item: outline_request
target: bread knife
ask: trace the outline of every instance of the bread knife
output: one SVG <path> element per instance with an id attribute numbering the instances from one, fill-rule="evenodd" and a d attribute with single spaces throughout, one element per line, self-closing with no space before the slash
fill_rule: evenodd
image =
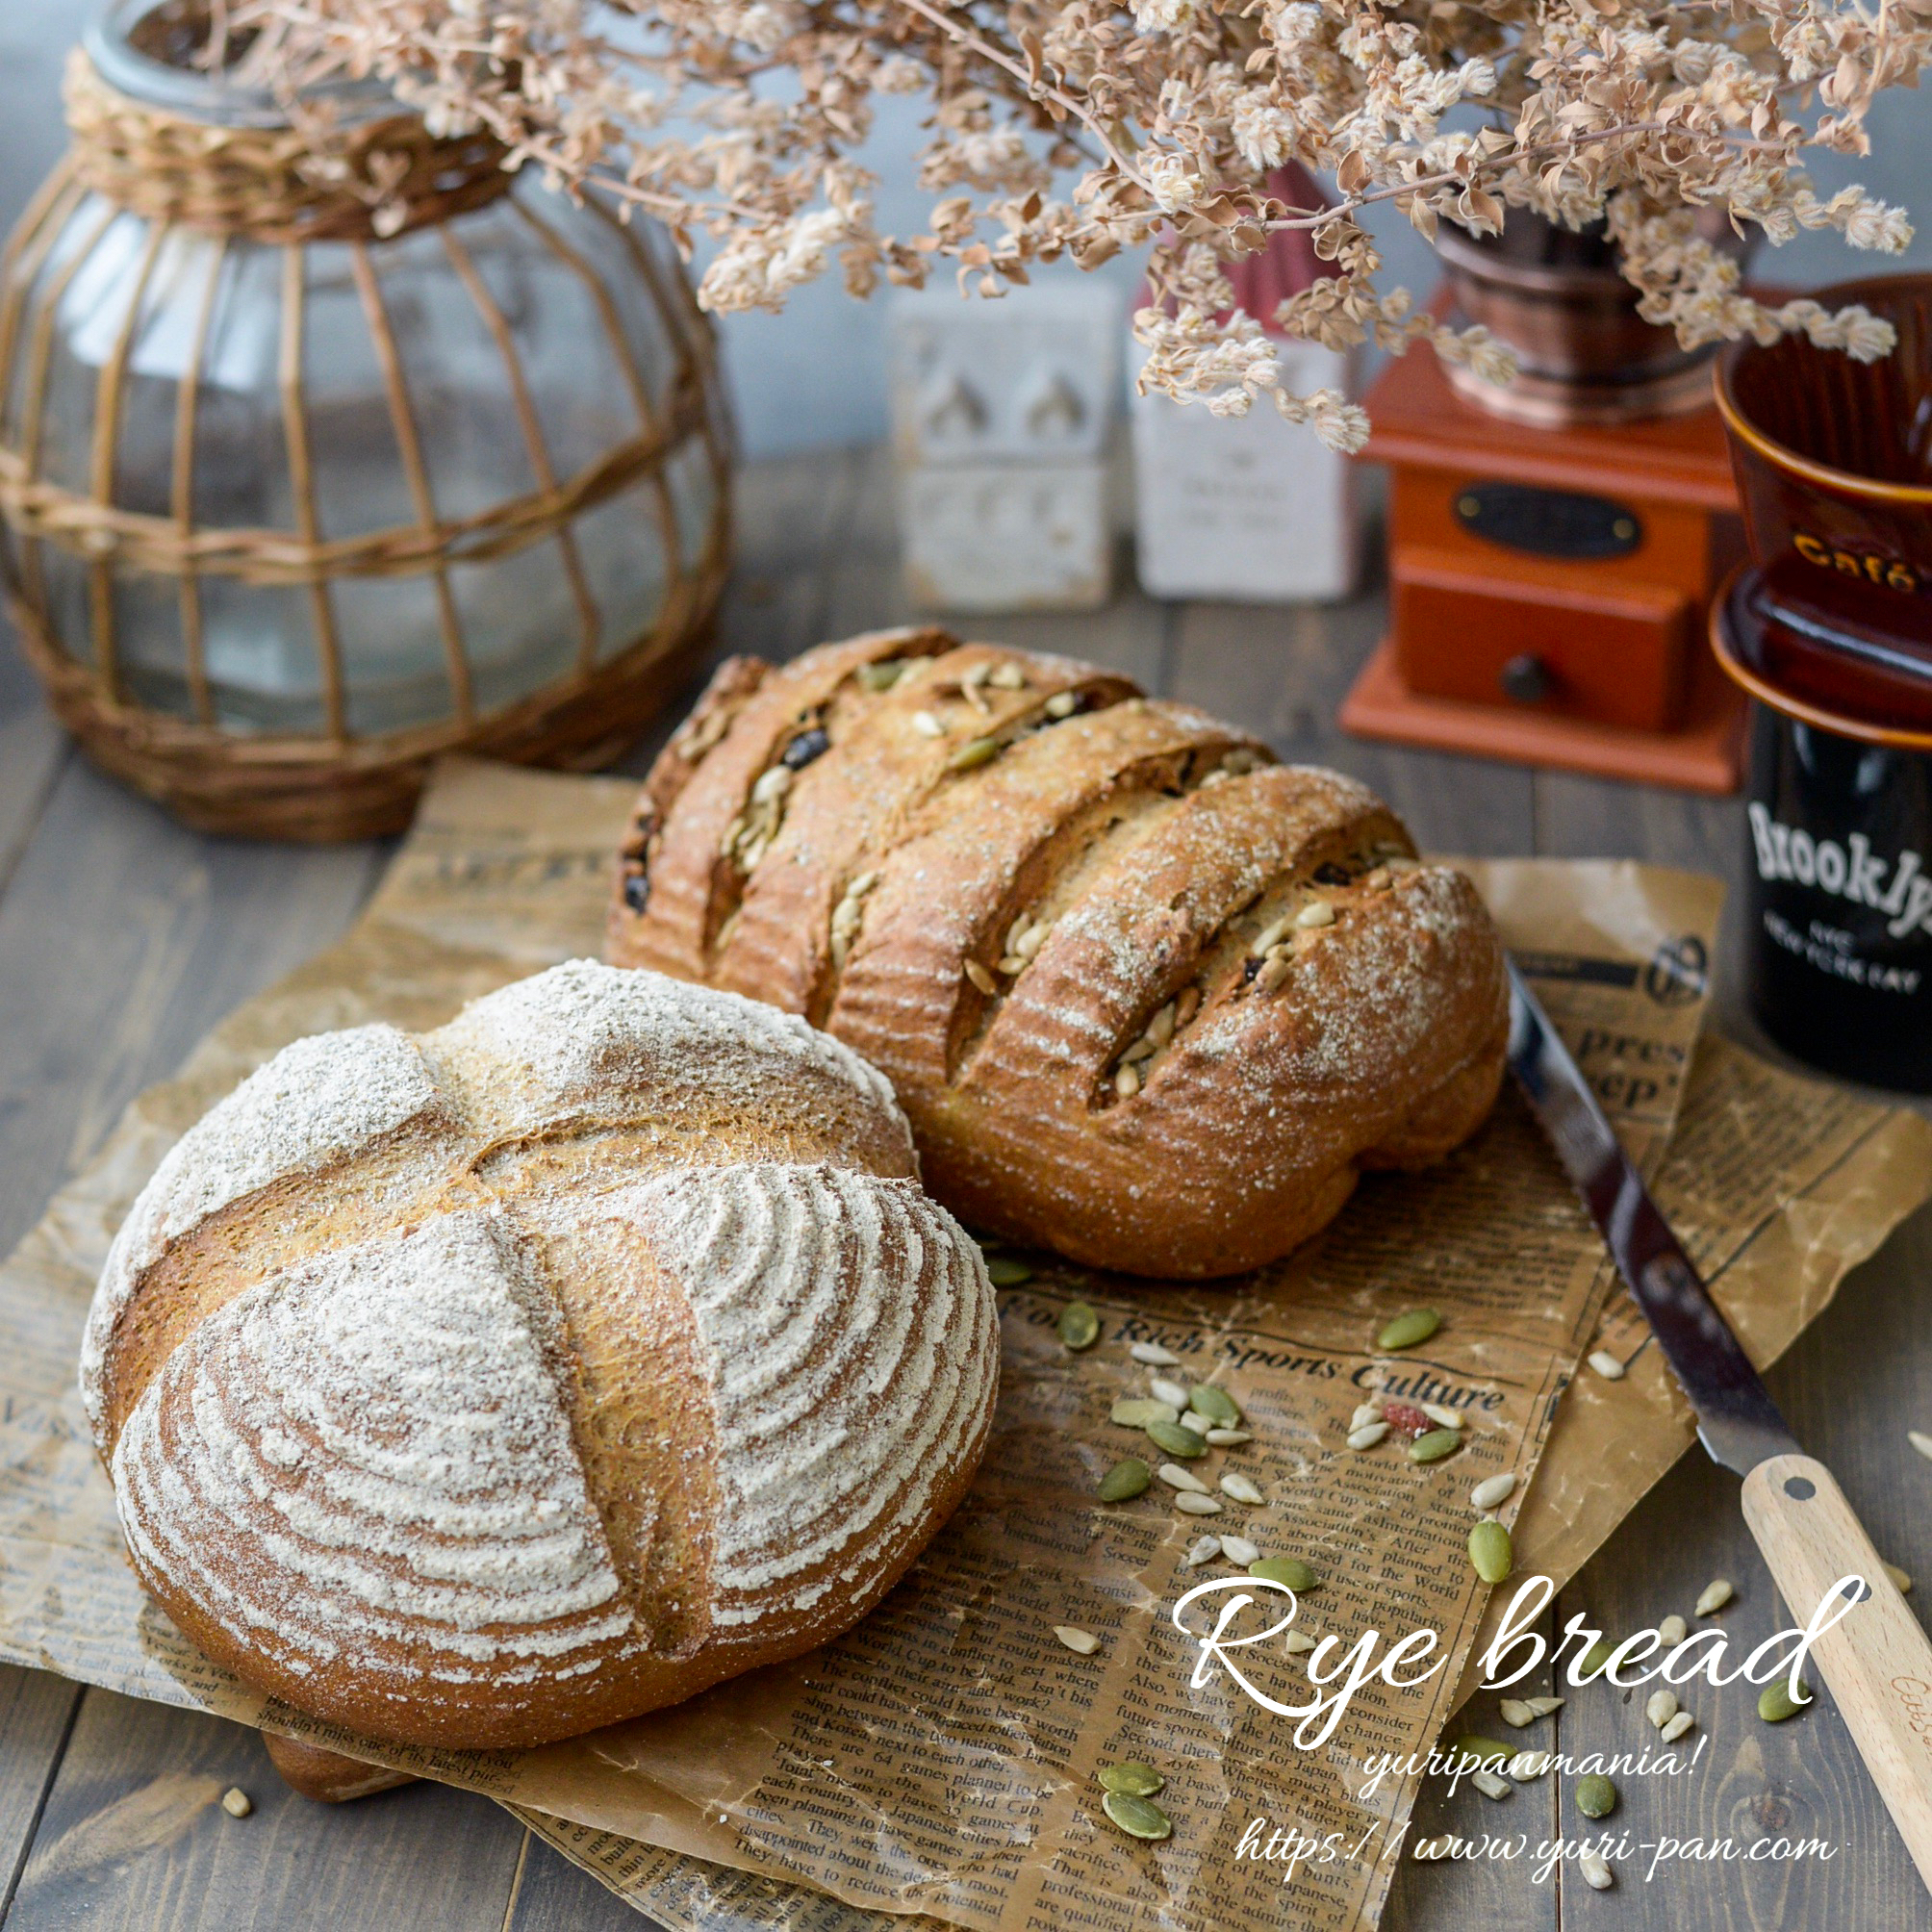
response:
<path id="1" fill-rule="evenodd" d="M 1712 1460 L 1742 1476 L 1743 1517 L 1789 1608 L 1803 1621 L 1843 1583 L 1853 1608 L 1817 1640 L 1811 1653 L 1923 1880 L 1932 1889 L 1932 1642 L 1908 1608 L 1842 1492 L 1824 1466 L 1803 1453 L 1691 1261 L 1624 1153 L 1592 1092 L 1513 960 L 1510 964 L 1510 1066 L 1562 1164 L 1585 1203 L 1694 1412 L 1698 1436 Z"/>

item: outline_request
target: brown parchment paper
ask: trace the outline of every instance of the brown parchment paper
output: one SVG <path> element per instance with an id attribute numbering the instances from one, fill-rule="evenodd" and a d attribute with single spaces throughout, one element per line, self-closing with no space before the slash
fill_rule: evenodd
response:
<path id="1" fill-rule="evenodd" d="M 648 1718 L 527 1753 L 428 1753 L 348 1736 L 252 1692 L 188 1647 L 133 1582 L 71 1386 L 90 1283 L 124 1209 L 171 1139 L 251 1067 L 296 1034 L 382 1017 L 422 1028 L 487 987 L 597 946 L 608 864 L 632 787 L 458 764 L 445 770 L 386 882 L 348 939 L 229 1019 L 173 1080 L 140 1098 L 0 1275 L 0 1656 L 263 1726 L 482 1791 L 518 1808 L 602 1879 L 671 1923 L 809 1926 L 924 1917 L 963 1927 L 1253 1926 L 1283 1915 L 1279 1870 L 1233 1856 L 1250 1818 L 1336 1838 L 1345 1852 L 1294 1880 L 1294 1922 L 1321 1928 L 1374 1922 L 1414 1793 L 1411 1777 L 1359 1799 L 1364 1754 L 1422 1750 L 1452 1708 L 1486 1597 L 1466 1560 L 1470 1484 L 1513 1468 L 1524 1567 L 1579 1563 L 1683 1445 L 1681 1417 L 1648 1402 L 1645 1353 L 1627 1381 L 1557 1403 L 1601 1316 L 1609 1278 L 1596 1238 L 1513 1093 L 1460 1155 L 1422 1177 L 1373 1176 L 1328 1233 L 1276 1268 L 1221 1288 L 1166 1289 L 1049 1265 L 1003 1296 L 1004 1384 L 992 1450 L 968 1503 L 880 1611 L 833 1646 Z M 1672 1208 L 1731 1290 L 1787 1306 L 1743 1328 L 1754 1345 L 1794 1332 L 1792 1267 L 1804 1311 L 1932 1185 L 1932 1135 L 1915 1116 L 1843 1100 L 1794 1106 L 1791 1082 L 1735 1052 L 1694 1053 L 1717 892 L 1712 880 L 1632 866 L 1527 862 L 1471 868 L 1638 1157 L 1655 1166 L 1686 1093 L 1705 1152 L 1669 1160 Z M 1297 1624 L 1314 1634 L 1439 1632 L 1442 1667 L 1415 1690 L 1363 1689 L 1330 1742 L 1310 1751 L 1220 1674 L 1191 1688 L 1192 1641 L 1167 1619 L 1179 1591 L 1227 1567 L 1181 1568 L 1189 1542 L 1221 1528 L 1315 1566 Z M 1128 1347 L 1155 1339 L 1241 1400 L 1256 1438 L 1201 1465 L 1250 1474 L 1269 1500 L 1209 1520 L 1177 1514 L 1164 1487 L 1125 1506 L 1095 1504 L 1098 1475 L 1143 1441 L 1106 1420 L 1112 1400 L 1146 1385 Z M 1360 1455 L 1343 1446 L 1349 1412 L 1372 1386 L 1468 1412 L 1467 1447 L 1425 1469 L 1390 1443 Z M 1174 1838 L 1148 1847 L 1096 1820 L 1092 1769 L 1130 1755 L 1162 1767 Z M 1307 1665 L 1274 1645 L 1244 1655 L 1250 1679 L 1284 1703 L 1309 1699 Z M 1424 1303 L 1445 1318 L 1424 1348 L 1379 1360 L 1371 1338 L 1393 1312 Z M 1053 1324 L 1077 1293 L 1101 1311 L 1101 1343 L 1070 1357 Z M 1578 1455 L 1528 1487 L 1561 1411 Z M 1056 1643 L 1053 1624 L 1077 1623 L 1104 1640 L 1089 1659 Z M 1657 1437 L 1638 1456 L 1610 1454 L 1630 1426 Z"/>

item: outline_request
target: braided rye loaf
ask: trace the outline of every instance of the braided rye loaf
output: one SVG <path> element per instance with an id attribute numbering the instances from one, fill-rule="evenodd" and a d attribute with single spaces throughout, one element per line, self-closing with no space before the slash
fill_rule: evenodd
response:
<path id="1" fill-rule="evenodd" d="M 1403 825 L 1363 786 L 1332 771 L 1278 765 L 1265 745 L 1182 704 L 1150 700 L 1119 675 L 1064 658 L 964 642 L 930 628 L 876 633 L 815 648 L 781 669 L 731 659 L 650 772 L 619 863 L 606 956 L 768 1001 L 830 1030 L 888 1074 L 914 1126 L 929 1187 L 971 1225 L 1106 1267 L 1167 1278 L 1232 1274 L 1286 1253 L 1333 1218 L 1364 1170 L 1437 1160 L 1481 1124 L 1502 1079 L 1506 1005 L 1499 937 L 1466 877 L 1419 861 Z"/>
<path id="2" fill-rule="evenodd" d="M 766 1005 L 583 960 L 505 987 L 420 1037 L 379 1024 L 296 1042 L 247 1080 L 171 1149 L 115 1239 L 89 1316 L 82 1388 L 137 1571 L 185 1634 L 246 1680 L 315 1715 L 404 1742 L 470 1747 L 530 1744 L 630 1716 L 823 1642 L 853 1623 L 902 1573 L 961 1498 L 984 1446 L 998 1369 L 992 1293 L 976 1245 L 920 1190 L 910 1132 L 882 1078 L 838 1043 Z"/>

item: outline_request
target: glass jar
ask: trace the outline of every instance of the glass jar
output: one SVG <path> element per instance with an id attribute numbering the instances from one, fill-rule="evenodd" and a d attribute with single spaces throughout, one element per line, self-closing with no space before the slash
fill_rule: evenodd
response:
<path id="1" fill-rule="evenodd" d="M 459 747 L 580 766 L 610 754 L 676 686 L 669 666 L 696 642 L 716 601 L 728 546 L 728 437 L 710 332 L 662 231 L 507 173 L 487 137 L 437 140 L 383 92 L 359 85 L 332 91 L 337 137 L 318 156 L 266 96 L 159 57 L 176 10 L 127 0 L 89 36 L 67 77 L 74 146 L 10 242 L 0 320 L 0 505 L 8 514 L 8 588 L 61 714 L 104 761 L 204 825 L 332 835 L 400 823 L 426 756 Z M 381 798 L 346 800 L 373 773 Z"/>

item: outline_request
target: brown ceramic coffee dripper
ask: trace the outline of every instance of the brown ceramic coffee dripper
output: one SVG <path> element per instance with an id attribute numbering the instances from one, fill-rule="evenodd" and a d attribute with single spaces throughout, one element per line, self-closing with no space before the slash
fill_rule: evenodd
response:
<path id="1" fill-rule="evenodd" d="M 1769 345 L 1736 343 L 1718 361 L 1716 396 L 1728 429 L 1754 567 L 1737 592 L 1751 621 L 1739 628 L 1753 641 L 1756 675 L 1826 713 L 1914 730 L 1932 729 L 1932 275 L 1899 275 L 1842 284 L 1816 292 L 1826 308 L 1861 304 L 1897 330 L 1894 352 L 1868 365 L 1792 336 Z"/>

